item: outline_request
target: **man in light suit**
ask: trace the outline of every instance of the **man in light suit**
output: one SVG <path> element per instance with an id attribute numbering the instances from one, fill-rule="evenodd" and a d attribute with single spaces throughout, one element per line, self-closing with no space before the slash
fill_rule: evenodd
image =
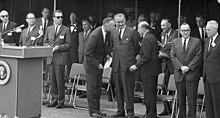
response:
<path id="1" fill-rule="evenodd" d="M 166 88 L 168 86 L 170 75 L 174 73 L 174 69 L 173 64 L 172 64 L 170 55 L 171 47 L 172 43 L 171 43 L 174 39 L 178 37 L 177 35 L 177 31 L 174 29 L 172 29 L 172 25 L 169 19 L 165 18 L 161 20 L 161 30 L 162 28 L 161 37 L 161 43 L 159 43 L 160 49 L 158 57 L 162 60 L 162 72 L 165 74 L 163 84 Z M 165 107 L 163 111 L 159 114 L 160 116 L 167 115 L 171 113 L 171 108 L 168 102 L 164 102 L 164 107 Z M 165 95 L 165 90 L 164 93 Z"/>
<path id="2" fill-rule="evenodd" d="M 1 24 L 0 22 L 0 32 L 2 33 L 6 31 L 10 30 L 16 27 L 17 25 L 17 23 L 15 23 L 9 20 L 9 15 L 7 11 L 6 10 L 2 10 L 0 13 L 0 18 L 2 22 Z M 5 34 L 3 34 L 1 38 L 3 39 L 4 43 L 6 43 L 10 45 L 18 45 L 18 43 L 19 41 L 17 36 L 16 33 L 9 32 Z"/>
<path id="3" fill-rule="evenodd" d="M 88 39 L 90 38 L 88 38 L 92 31 L 90 21 L 87 19 L 83 19 L 85 20 L 82 20 L 83 31 L 79 33 L 79 37 L 78 39 L 79 45 L 78 50 L 79 54 L 78 52 L 79 63 L 83 64 L 82 63 L 84 62 L 85 50 L 86 47 L 88 43 Z"/>
<path id="4" fill-rule="evenodd" d="M 178 39 L 174 39 L 172 43 L 172 48 L 170 53 L 172 62 L 173 62 L 174 68 L 174 75 L 176 87 L 177 88 L 178 98 L 177 98 L 179 105 L 179 118 L 186 118 L 186 96 L 188 100 L 188 105 L 189 109 L 188 114 L 188 118 L 196 118 L 196 101 L 197 97 L 198 83 L 200 78 L 199 71 L 199 67 L 201 63 L 202 55 L 202 49 L 200 40 L 198 38 L 190 37 L 190 33 L 191 31 L 190 27 L 187 23 L 183 23 L 180 28 L 180 32 L 182 36 L 182 38 Z"/>
<path id="5" fill-rule="evenodd" d="M 88 19 L 84 19 L 83 21 L 82 19 L 82 22 L 83 30 L 85 30 L 79 33 L 78 42 L 79 42 L 78 53 L 79 63 L 83 64 L 84 62 L 85 50 L 88 43 L 88 38 L 92 31 L 90 21 Z M 85 92 L 82 91 L 82 94 L 78 97 L 81 98 L 85 98 L 87 97 Z"/>
<path id="6" fill-rule="evenodd" d="M 138 31 L 141 37 L 142 35 L 143 37 L 143 38 L 140 51 L 140 57 L 139 61 L 135 64 L 131 66 L 129 70 L 132 72 L 139 68 L 140 70 L 141 68 L 140 76 L 142 80 L 144 89 L 144 99 L 146 107 L 146 113 L 144 118 L 157 118 L 156 98 L 157 90 L 157 83 L 159 71 L 159 64 L 158 49 L 157 40 L 155 36 L 150 32 L 150 28 L 149 24 L 145 21 L 138 23 Z"/>
<path id="7" fill-rule="evenodd" d="M 218 25 L 217 21 L 211 20 L 212 21 L 208 21 L 206 27 L 206 31 L 208 38 L 206 39 L 205 40 L 204 55 L 203 62 L 203 74 L 205 90 L 205 95 L 206 117 L 209 118 L 219 118 L 220 116 L 220 73 L 220 37 L 218 33 Z"/>
<path id="8" fill-rule="evenodd" d="M 135 79 L 135 73 L 130 71 L 129 70 L 130 66 L 134 65 L 136 62 L 136 57 L 139 51 L 140 47 L 139 43 L 140 39 L 140 37 L 138 33 L 132 28 L 126 26 L 126 19 L 124 14 L 120 13 L 119 13 L 114 16 L 114 19 L 116 23 L 116 29 L 112 32 L 111 39 L 112 44 L 113 48 L 112 53 L 113 51 L 113 59 L 112 64 L 113 78 L 115 83 L 117 100 L 118 106 L 117 104 L 118 109 L 117 113 L 112 116 L 115 117 L 124 117 L 125 115 L 124 102 L 126 102 L 126 106 L 127 114 L 128 117 L 133 117 L 134 115 L 134 107 L 133 103 Z"/>
<path id="9" fill-rule="evenodd" d="M 48 104 L 47 107 L 51 107 L 62 108 L 64 107 L 65 95 L 65 85 L 64 74 L 65 66 L 67 63 L 68 57 L 69 51 L 68 53 L 70 46 L 71 48 L 70 33 L 70 29 L 62 24 L 63 19 L 63 15 L 62 11 L 58 10 L 55 10 L 53 14 L 54 25 L 51 26 L 47 28 L 44 39 L 44 45 L 48 45 L 47 46 L 53 47 L 53 56 L 51 57 L 47 57 L 47 65 L 48 63 L 50 67 L 50 71 L 51 88 L 51 92 L 52 98 L 51 103 Z"/>
<path id="10" fill-rule="evenodd" d="M 43 37 L 44 37 L 47 27 L 51 26 L 52 24 L 53 26 L 53 22 L 51 18 L 50 20 L 50 9 L 46 7 L 44 9 L 43 7 L 42 13 L 41 11 L 42 17 L 38 18 L 36 18 L 35 22 L 37 23 L 35 23 L 37 27 L 42 28 L 43 33 Z M 43 45 L 43 41 L 42 44 L 40 45 Z"/>
<path id="11" fill-rule="evenodd" d="M 87 96 L 89 111 L 89 113 L 91 117 L 95 117 L 102 118 L 102 116 L 106 116 L 106 114 L 101 112 L 100 109 L 100 100 L 102 85 L 102 76 L 104 64 L 104 60 L 107 56 L 109 59 L 111 51 L 109 39 L 109 34 L 115 27 L 115 23 L 113 19 L 109 17 L 108 17 L 103 20 L 103 25 L 97 28 L 92 32 L 87 40 L 88 40 L 88 43 L 86 47 L 85 54 L 85 58 L 84 65 L 86 73 L 87 79 L 86 77 L 87 87 Z"/>
<path id="12" fill-rule="evenodd" d="M 26 47 L 30 46 L 41 45 L 43 39 L 42 34 L 43 36 L 43 31 L 38 28 L 35 24 L 35 15 L 32 13 L 28 13 L 26 17 L 26 21 L 28 24 L 28 28 L 26 28 L 23 30 L 22 31 L 20 36 L 20 40 L 19 41 L 21 46 L 28 46 Z"/>

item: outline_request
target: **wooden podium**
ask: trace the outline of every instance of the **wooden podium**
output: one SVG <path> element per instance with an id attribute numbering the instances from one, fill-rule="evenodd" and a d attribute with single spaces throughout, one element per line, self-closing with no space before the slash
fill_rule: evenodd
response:
<path id="1" fill-rule="evenodd" d="M 16 116 L 20 118 L 40 118 L 41 116 L 41 103 L 43 71 L 43 58 L 48 56 L 52 56 L 52 48 L 50 47 L 29 47 L 5 46 L 1 46 L 0 49 L 0 62 L 5 62 L 8 66 L 9 68 L 5 67 L 4 68 L 5 64 L 0 63 L 0 115 L 4 114 L 8 116 L 10 118 L 14 118 L 12 117 Z M 6 71 L 1 73 L 1 68 Z M 8 79 L 7 83 L 4 81 Z"/>

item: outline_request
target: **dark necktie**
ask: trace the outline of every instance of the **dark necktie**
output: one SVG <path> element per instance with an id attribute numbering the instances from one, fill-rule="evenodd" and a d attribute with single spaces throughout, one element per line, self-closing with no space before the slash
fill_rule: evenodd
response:
<path id="1" fill-rule="evenodd" d="M 47 29 L 46 23 L 46 19 L 44 19 L 43 31 L 45 34 L 46 27 Z"/>
<path id="2" fill-rule="evenodd" d="M 87 31 L 85 31 L 84 33 L 84 37 L 85 39 L 87 35 Z"/>
<path id="3" fill-rule="evenodd" d="M 58 28 L 58 26 L 55 27 L 54 40 L 55 40 L 57 34 Z"/>
<path id="4" fill-rule="evenodd" d="M 164 44 L 165 46 L 167 43 L 168 37 L 168 33 L 166 33 Z"/>
<path id="5" fill-rule="evenodd" d="M 28 27 L 27 36 L 30 34 L 31 28 L 32 27 Z"/>
<path id="6" fill-rule="evenodd" d="M 213 39 L 214 38 L 210 38 L 208 49 L 208 52 L 210 52 L 212 48 L 211 43 L 212 45 Z"/>
<path id="7" fill-rule="evenodd" d="M 202 39 L 206 38 L 204 36 L 204 30 L 205 29 L 201 28 L 201 34 L 202 32 L 201 37 Z"/>
<path id="8" fill-rule="evenodd" d="M 4 32 L 6 28 L 5 26 L 7 25 L 4 23 L 3 22 L 2 32 Z"/>
<path id="9" fill-rule="evenodd" d="M 183 50 L 185 53 L 186 49 L 186 39 L 184 39 Z"/>
<path id="10" fill-rule="evenodd" d="M 121 34 L 122 30 L 120 28 L 119 30 L 119 41 L 121 41 Z"/>

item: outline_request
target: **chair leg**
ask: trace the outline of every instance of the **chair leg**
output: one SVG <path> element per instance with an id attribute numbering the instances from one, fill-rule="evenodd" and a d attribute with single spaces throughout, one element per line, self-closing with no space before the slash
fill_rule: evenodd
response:
<path id="1" fill-rule="evenodd" d="M 71 90 L 71 93 L 69 101 L 69 104 L 71 104 L 73 98 L 74 88 L 74 84 Z"/>
<path id="2" fill-rule="evenodd" d="M 202 103 L 202 105 L 200 113 L 200 118 L 202 118 L 202 116 L 204 105 L 205 99 L 205 95 L 204 95 Z"/>
<path id="3" fill-rule="evenodd" d="M 114 100 L 113 90 L 111 86 L 110 85 L 110 90 L 112 99 L 113 107 L 111 108 L 114 108 L 115 98 Z"/>

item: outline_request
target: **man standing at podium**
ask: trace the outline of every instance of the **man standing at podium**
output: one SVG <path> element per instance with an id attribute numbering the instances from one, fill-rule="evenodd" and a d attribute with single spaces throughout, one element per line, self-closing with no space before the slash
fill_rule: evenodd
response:
<path id="1" fill-rule="evenodd" d="M 25 28 L 24 31 L 23 29 L 21 33 L 19 42 L 21 46 L 29 46 L 40 45 L 40 41 L 41 43 L 43 40 L 43 36 L 42 38 L 43 33 L 42 29 L 38 28 L 35 24 L 35 15 L 32 13 L 28 13 L 26 17 L 26 21 L 28 25 L 28 28 Z"/>
<path id="2" fill-rule="evenodd" d="M 62 11 L 58 10 L 55 10 L 53 14 L 54 25 L 51 26 L 47 28 L 44 39 L 44 45 L 46 45 L 52 47 L 53 47 L 53 57 L 47 57 L 47 64 L 49 64 L 49 69 L 51 84 L 51 93 L 52 99 L 51 103 L 50 103 L 46 106 L 49 107 L 63 108 L 64 104 L 65 96 L 65 84 L 64 75 L 65 65 L 67 64 L 68 56 L 68 52 L 71 45 L 70 43 L 71 41 L 70 29 L 62 24 L 63 19 L 63 15 Z"/>
<path id="3" fill-rule="evenodd" d="M 0 32 L 2 33 L 11 29 L 15 28 L 17 25 L 16 23 L 9 21 L 9 15 L 7 11 L 6 10 L 2 10 L 0 13 L 0 18 L 2 22 L 1 24 L 0 22 Z M 10 45 L 18 45 L 18 40 L 15 39 L 17 38 L 15 33 L 9 32 L 7 33 L 6 33 L 2 35 L 2 39 L 4 40 L 4 43 L 6 43 Z"/>

